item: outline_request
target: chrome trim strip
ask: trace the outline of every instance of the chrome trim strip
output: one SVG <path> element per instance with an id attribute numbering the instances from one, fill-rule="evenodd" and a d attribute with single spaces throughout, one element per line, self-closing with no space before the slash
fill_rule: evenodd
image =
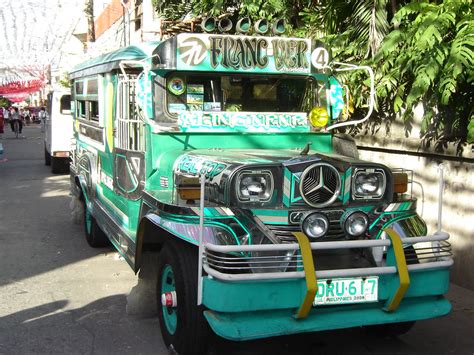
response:
<path id="1" fill-rule="evenodd" d="M 227 252 L 240 252 L 263 251 L 279 251 L 298 250 L 298 244 L 280 244 L 258 245 L 229 245 L 225 246 L 206 243 L 205 248 L 213 251 L 226 253 Z M 380 239 L 378 240 L 356 240 L 342 241 L 320 242 L 315 242 L 311 243 L 312 250 L 344 249 L 391 246 L 390 240 L 386 239 Z M 423 242 L 430 242 L 446 240 L 449 238 L 449 234 L 445 232 L 437 232 L 430 236 L 426 236 L 403 238 L 401 239 L 404 245 L 411 245 Z"/>
<path id="2" fill-rule="evenodd" d="M 228 281 L 245 281 L 254 280 L 277 279 L 285 279 L 304 278 L 305 276 L 304 272 L 276 272 L 270 273 L 236 274 L 226 274 L 212 269 L 204 262 L 203 267 L 207 274 L 218 279 Z M 398 271 L 395 266 L 391 266 L 387 267 L 378 267 L 366 268 L 348 269 L 332 270 L 316 271 L 317 278 L 336 278 L 349 277 L 372 276 L 390 274 L 394 274 Z M 432 270 L 436 269 L 447 268 L 453 265 L 454 261 L 452 259 L 447 260 L 422 264 L 409 265 L 408 270 L 414 272 L 424 270 Z"/>

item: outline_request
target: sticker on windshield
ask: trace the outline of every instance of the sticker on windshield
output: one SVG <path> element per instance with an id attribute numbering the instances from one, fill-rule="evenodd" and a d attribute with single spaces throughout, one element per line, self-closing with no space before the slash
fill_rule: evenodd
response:
<path id="1" fill-rule="evenodd" d="M 204 102 L 204 111 L 221 111 L 221 106 L 220 102 Z"/>
<path id="2" fill-rule="evenodd" d="M 167 89 L 168 87 L 169 92 L 170 92 L 175 95 L 180 95 L 184 93 L 186 89 L 186 85 L 181 77 L 172 77 L 168 82 Z"/>

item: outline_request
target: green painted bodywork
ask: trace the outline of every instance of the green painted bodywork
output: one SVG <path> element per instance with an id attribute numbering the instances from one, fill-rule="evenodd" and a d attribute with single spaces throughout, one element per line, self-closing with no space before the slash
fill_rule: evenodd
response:
<path id="1" fill-rule="evenodd" d="M 298 320 L 294 317 L 296 310 L 292 309 L 273 310 L 256 312 L 226 313 L 220 313 L 212 311 L 205 311 L 204 314 L 214 332 L 220 336 L 234 341 L 249 340 L 284 335 L 347 328 L 368 325 L 413 321 L 443 316 L 449 313 L 452 305 L 443 297 L 431 296 L 420 298 L 408 298 L 402 301 L 400 307 L 396 312 L 388 313 L 383 311 L 383 303 L 356 305 L 337 306 L 326 308 L 314 308 L 306 319 Z"/>
<path id="2" fill-rule="evenodd" d="M 153 51 L 160 42 L 146 42 L 143 43 L 119 49 L 115 51 L 101 55 L 101 56 L 91 59 L 76 66 L 70 71 L 71 78 L 75 78 L 78 77 L 79 73 L 90 69 L 91 71 L 87 73 L 87 75 L 100 72 L 93 69 L 95 68 L 100 68 L 108 64 L 117 63 L 121 61 L 134 60 L 142 60 L 150 57 Z M 101 71 L 102 72 L 106 72 L 110 71 L 110 67 Z"/>
<path id="3" fill-rule="evenodd" d="M 306 293 L 305 279 L 300 279 L 265 281 L 227 282 L 205 277 L 204 282 L 203 304 L 212 311 L 227 313 L 257 311 L 262 311 L 275 309 L 297 309 L 301 304 Z M 448 291 L 449 285 L 449 270 L 442 270 L 410 273 L 411 282 L 410 287 L 405 297 L 409 298 L 442 295 Z M 379 280 L 379 299 L 382 305 L 396 290 L 398 286 L 398 275 L 380 275 Z"/>

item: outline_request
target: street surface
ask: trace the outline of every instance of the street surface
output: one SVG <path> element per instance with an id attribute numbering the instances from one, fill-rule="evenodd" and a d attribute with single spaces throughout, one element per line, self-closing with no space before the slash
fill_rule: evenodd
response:
<path id="1" fill-rule="evenodd" d="M 69 177 L 65 175 L 51 175 L 50 168 L 44 165 L 42 133 L 38 124 L 24 128 L 23 138 L 15 139 L 9 128 L 1 139 L 5 152 L 0 164 L 0 354 L 52 353 L 57 354 L 81 353 L 92 354 L 167 354 L 167 350 L 162 342 L 157 318 L 145 319 L 127 315 L 125 311 L 127 294 L 136 282 L 136 277 L 126 263 L 111 249 L 90 249 L 84 240 L 82 226 L 73 224 L 70 217 Z M 445 318 L 418 322 L 410 333 L 399 338 L 378 338 L 363 329 L 351 329 L 241 343 L 218 341 L 212 346 L 214 354 L 294 354 L 357 353 L 366 354 L 387 353 L 474 354 L 474 292 L 452 285 L 448 298 L 453 302 L 453 312 Z"/>

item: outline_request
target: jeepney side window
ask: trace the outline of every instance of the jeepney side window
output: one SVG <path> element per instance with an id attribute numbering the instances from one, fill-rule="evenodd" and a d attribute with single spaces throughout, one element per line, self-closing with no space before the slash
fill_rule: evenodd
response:
<path id="1" fill-rule="evenodd" d="M 89 101 L 88 104 L 89 104 L 88 109 L 88 119 L 91 120 L 99 122 L 99 108 L 98 101 Z"/>
<path id="2" fill-rule="evenodd" d="M 75 92 L 76 106 L 76 117 L 89 121 L 99 122 L 99 114 L 98 91 L 98 80 L 96 76 L 92 77 L 86 78 L 76 82 L 74 86 Z"/>
<path id="3" fill-rule="evenodd" d="M 86 102 L 82 100 L 77 100 L 76 109 L 76 117 L 86 119 Z"/>

